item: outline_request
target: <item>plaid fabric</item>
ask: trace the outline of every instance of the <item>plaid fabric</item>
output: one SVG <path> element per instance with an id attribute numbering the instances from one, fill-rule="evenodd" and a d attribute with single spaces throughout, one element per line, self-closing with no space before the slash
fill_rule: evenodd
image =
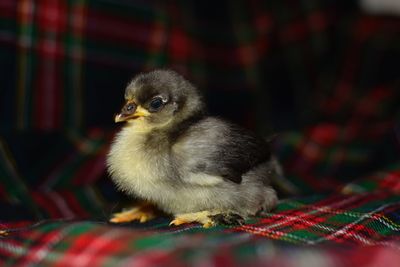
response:
<path id="1" fill-rule="evenodd" d="M 8 136 L 4 134 L 3 158 L 0 167 L 1 174 L 0 197 L 5 203 L 12 204 L 15 208 L 5 210 L 11 214 L 4 214 L 6 218 L 14 219 L 51 218 L 83 218 L 91 216 L 100 216 L 104 219 L 103 212 L 107 212 L 108 206 L 114 205 L 118 201 L 117 192 L 109 190 L 114 187 L 105 172 L 105 158 L 111 138 L 110 134 L 106 135 L 98 130 L 91 130 L 85 135 L 71 133 L 67 135 L 49 134 L 23 134 Z M 41 155 L 37 158 L 37 152 L 42 149 Z M 17 172 L 15 163 L 20 167 Z M 49 148 L 43 150 L 43 146 Z"/>
<path id="2" fill-rule="evenodd" d="M 58 265 L 62 266 L 107 265 L 239 265 L 248 264 L 256 266 L 266 262 L 272 266 L 396 266 L 399 260 L 400 237 L 400 166 L 399 155 L 400 133 L 400 79 L 397 71 L 400 58 L 400 19 L 393 17 L 368 16 L 359 12 L 355 4 L 348 1 L 218 1 L 211 5 L 203 1 L 138 1 L 74 0 L 62 1 L 2 0 L 0 4 L 0 234 L 0 262 L 5 265 Z M 104 159 L 115 130 L 111 116 L 120 107 L 125 83 L 137 72 L 159 67 L 171 67 L 185 75 L 203 90 L 211 113 L 226 117 L 260 133 L 277 132 L 279 136 L 274 148 L 284 168 L 286 179 L 276 185 L 284 197 L 277 209 L 261 218 L 252 219 L 239 227 L 220 226 L 204 230 L 197 225 L 168 227 L 169 218 L 161 218 L 146 224 L 112 225 L 105 223 L 112 212 L 120 209 L 128 200 L 115 190 L 105 171 Z"/>
<path id="3" fill-rule="evenodd" d="M 9 236 L 0 240 L 0 260 L 3 264 L 22 266 L 26 264 L 45 266 L 49 265 L 72 266 L 102 265 L 107 266 L 141 264 L 145 266 L 183 266 L 187 264 L 201 264 L 222 266 L 248 264 L 259 264 L 266 261 L 271 262 L 272 266 L 304 266 L 311 266 L 349 266 L 369 264 L 396 266 L 400 257 L 400 226 L 399 221 L 400 197 L 382 192 L 342 196 L 316 196 L 300 199 L 282 200 L 275 212 L 269 214 L 264 218 L 256 219 L 238 227 L 219 226 L 207 230 L 197 225 L 181 227 L 169 227 L 166 218 L 146 225 L 132 224 L 126 227 L 108 225 L 101 221 L 41 221 L 34 223 L 23 223 L 4 225 L 9 231 Z M 271 242 L 270 240 L 281 240 L 290 244 L 321 245 L 317 247 L 289 246 Z M 354 244 L 371 246 L 366 248 L 349 246 Z M 321 246 L 328 243 L 329 247 Z"/>
<path id="4" fill-rule="evenodd" d="M 201 1 L 190 1 L 184 4 L 177 1 L 141 1 L 113 3 L 109 1 L 88 1 L 80 0 L 60 1 L 4 0 L 1 4 L 1 60 L 10 64 L 3 64 L 1 81 L 7 89 L 1 93 L 1 127 L 7 129 L 39 130 L 80 129 L 93 126 L 108 126 L 112 123 L 111 116 L 120 106 L 123 89 L 129 79 L 138 71 L 162 67 L 171 67 L 190 77 L 204 92 L 207 97 L 211 112 L 228 117 L 250 127 L 258 126 L 260 130 L 288 128 L 288 125 L 301 125 L 307 122 L 300 113 L 307 112 L 309 116 L 317 87 L 310 83 L 320 70 L 322 75 L 326 73 L 328 60 L 336 50 L 331 47 L 337 38 L 333 31 L 339 15 L 348 11 L 350 4 L 339 10 L 337 1 L 301 1 L 288 8 L 286 2 L 239 1 L 214 3 L 212 7 Z M 255 118 L 261 121 L 257 124 L 251 121 Z M 285 102 L 285 110 L 280 106 Z M 245 107 L 239 110 L 238 105 Z"/>

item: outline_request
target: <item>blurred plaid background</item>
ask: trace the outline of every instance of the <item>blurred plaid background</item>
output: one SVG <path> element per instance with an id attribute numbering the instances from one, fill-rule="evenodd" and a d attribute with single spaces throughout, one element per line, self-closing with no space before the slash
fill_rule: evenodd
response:
<path id="1" fill-rule="evenodd" d="M 124 86 L 137 72 L 162 67 L 174 68 L 204 90 L 212 113 L 222 115 L 249 127 L 258 127 L 261 131 L 299 129 L 323 119 L 329 118 L 341 109 L 343 122 L 351 111 L 342 108 L 354 103 L 360 96 L 380 85 L 390 86 L 397 79 L 396 64 L 399 56 L 398 41 L 398 21 L 389 19 L 377 21 L 357 13 L 356 3 L 347 1 L 237 1 L 219 1 L 213 4 L 201 1 L 13 1 L 4 0 L 1 4 L 1 82 L 4 89 L 1 94 L 1 129 L 7 129 L 51 131 L 84 129 L 90 127 L 111 127 L 113 113 L 120 107 Z"/>
<path id="2" fill-rule="evenodd" d="M 210 113 L 227 118 L 261 134 L 280 133 L 275 149 L 284 167 L 288 181 L 280 187 L 282 191 L 293 191 L 309 197 L 300 201 L 305 205 L 321 203 L 336 205 L 337 198 L 322 199 L 319 194 L 347 194 L 374 194 L 357 204 L 364 213 L 376 208 L 376 191 L 389 194 L 378 198 L 397 205 L 400 191 L 400 159 L 399 155 L 400 133 L 400 18 L 393 16 L 365 15 L 354 1 L 309 0 L 259 1 L 147 1 L 71 0 L 65 1 L 1 0 L 0 6 L 0 207 L 2 220 L 53 218 L 99 218 L 105 221 L 121 197 L 110 182 L 104 169 L 104 159 L 112 135 L 119 126 L 113 125 L 113 114 L 121 107 L 125 85 L 138 72 L 159 68 L 171 68 L 181 73 L 199 87 L 206 97 Z M 388 240 L 399 230 L 379 231 L 371 240 Z M 340 219 L 341 223 L 331 226 L 337 230 L 346 225 L 347 221 Z M 400 217 L 386 214 L 398 225 Z M 284 237 L 268 236 L 283 241 Z M 277 209 L 287 211 L 283 205 Z M 361 213 L 353 216 L 360 219 Z"/>

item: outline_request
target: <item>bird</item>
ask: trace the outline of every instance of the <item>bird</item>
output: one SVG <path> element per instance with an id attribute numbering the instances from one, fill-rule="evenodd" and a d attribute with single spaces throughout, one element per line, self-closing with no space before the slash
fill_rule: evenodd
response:
<path id="1" fill-rule="evenodd" d="M 111 144 L 106 160 L 108 173 L 118 189 L 141 201 L 134 206 L 112 215 L 110 222 L 123 223 L 134 221 L 146 222 L 158 216 L 159 211 L 172 216 L 171 227 L 183 224 L 198 223 L 206 228 L 221 224 L 243 224 L 245 220 L 271 210 L 276 206 L 279 197 L 270 182 L 279 175 L 280 165 L 271 151 L 270 142 L 238 125 L 221 118 L 208 115 L 204 99 L 200 91 L 190 82 L 177 72 L 167 69 L 157 69 L 149 72 L 139 73 L 127 85 L 124 96 L 125 102 L 120 112 L 115 115 L 115 122 L 123 122 L 121 129 L 115 136 Z"/>

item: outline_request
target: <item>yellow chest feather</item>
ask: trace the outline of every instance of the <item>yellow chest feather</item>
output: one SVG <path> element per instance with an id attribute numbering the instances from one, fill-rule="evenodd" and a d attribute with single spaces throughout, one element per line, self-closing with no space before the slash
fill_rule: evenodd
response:
<path id="1" fill-rule="evenodd" d="M 119 188 L 128 193 L 133 193 L 140 196 L 145 197 L 152 195 L 161 189 L 161 180 L 159 168 L 160 168 L 160 155 L 155 155 L 144 148 L 145 137 L 146 138 L 145 132 L 135 132 L 135 128 L 126 127 L 117 135 L 111 147 L 107 160 L 108 168 L 112 178 Z"/>

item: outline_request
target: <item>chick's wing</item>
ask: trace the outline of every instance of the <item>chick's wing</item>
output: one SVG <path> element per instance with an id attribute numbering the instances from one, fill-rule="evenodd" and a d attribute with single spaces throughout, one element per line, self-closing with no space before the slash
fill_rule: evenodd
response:
<path id="1" fill-rule="evenodd" d="M 237 183 L 241 183 L 243 174 L 259 164 L 268 160 L 271 156 L 270 149 L 266 141 L 260 138 L 254 136 L 245 130 L 219 119 L 213 118 L 206 118 L 187 129 L 177 141 L 173 149 L 180 165 L 188 172 L 195 174 L 203 174 L 200 179 L 213 179 L 228 180 Z"/>

